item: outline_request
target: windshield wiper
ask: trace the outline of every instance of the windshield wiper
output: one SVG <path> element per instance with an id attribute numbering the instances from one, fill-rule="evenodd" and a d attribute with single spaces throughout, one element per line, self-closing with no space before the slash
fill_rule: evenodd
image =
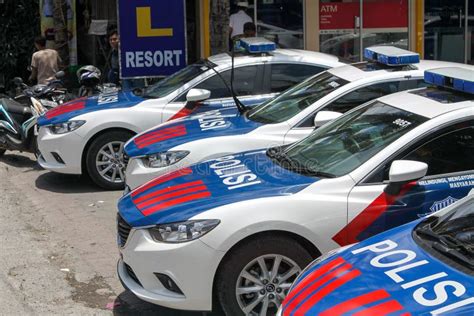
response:
<path id="1" fill-rule="evenodd" d="M 432 248 L 446 255 L 463 262 L 464 263 L 472 269 L 474 269 L 474 261 L 470 259 L 461 252 L 460 249 L 467 250 L 469 249 L 462 245 L 455 246 L 453 245 L 446 245 L 443 243 L 439 242 L 435 242 L 432 244 Z"/>
<path id="2" fill-rule="evenodd" d="M 306 167 L 301 166 L 298 162 L 291 160 L 285 153 L 274 148 L 272 148 L 267 151 L 267 155 L 271 158 L 275 160 L 278 164 L 288 170 L 302 174 L 306 176 L 316 177 L 331 178 L 335 178 L 336 176 L 332 174 L 324 172 L 318 171 L 313 170 Z"/>
<path id="3" fill-rule="evenodd" d="M 471 269 L 474 268 L 474 261 L 469 258 L 462 253 L 469 253 L 473 251 L 471 249 L 454 238 L 448 235 L 443 235 L 435 233 L 427 224 L 426 226 L 418 228 L 415 231 L 417 235 L 422 235 L 429 238 L 434 241 L 431 246 L 434 249 L 443 254 L 455 259 L 459 260 L 468 265 Z"/>

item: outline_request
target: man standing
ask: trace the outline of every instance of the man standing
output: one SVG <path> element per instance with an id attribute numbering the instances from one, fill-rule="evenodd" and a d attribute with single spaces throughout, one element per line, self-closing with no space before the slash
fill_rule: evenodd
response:
<path id="1" fill-rule="evenodd" d="M 54 79 L 55 74 L 59 71 L 59 65 L 61 61 L 59 56 L 56 50 L 46 48 L 46 39 L 44 36 L 40 36 L 35 39 L 35 46 L 38 51 L 34 53 L 32 57 L 31 68 L 32 68 L 31 73 L 29 80 L 32 81 L 37 80 L 37 84 L 47 84 L 50 80 Z"/>
<path id="2" fill-rule="evenodd" d="M 110 61 L 110 69 L 108 74 L 107 77 L 108 82 L 113 83 L 117 85 L 119 84 L 119 59 L 118 54 L 119 42 L 119 38 L 117 29 L 112 29 L 111 31 L 110 29 L 108 36 L 111 49 L 109 63 Z"/>
<path id="3" fill-rule="evenodd" d="M 252 18 L 244 11 L 248 8 L 248 2 L 246 1 L 241 1 L 237 3 L 237 13 L 230 15 L 229 26 L 230 35 L 231 39 L 241 36 L 244 34 L 244 24 L 248 22 L 252 22 Z"/>

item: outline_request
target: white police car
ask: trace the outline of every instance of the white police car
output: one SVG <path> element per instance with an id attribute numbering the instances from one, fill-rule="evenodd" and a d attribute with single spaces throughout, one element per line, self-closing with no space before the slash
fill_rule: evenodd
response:
<path id="1" fill-rule="evenodd" d="M 314 130 L 315 124 L 319 125 L 363 103 L 384 95 L 424 85 L 423 71 L 438 67 L 458 65 L 458 64 L 430 61 L 419 61 L 418 54 L 393 47 L 374 47 L 366 49 L 366 55 L 372 62 L 349 65 L 331 69 L 296 86 L 273 99 L 252 109 L 244 115 L 240 115 L 234 110 L 217 110 L 183 120 L 165 124 L 138 135 L 126 144 L 125 151 L 130 160 L 126 172 L 127 185 L 132 189 L 162 174 L 202 161 L 231 153 L 266 148 L 291 143 L 308 135 Z"/>
<path id="2" fill-rule="evenodd" d="M 474 315 L 474 194 L 431 216 L 402 226 L 368 239 L 358 244 L 336 250 L 318 259 L 304 270 L 295 282 L 280 309 L 279 315 L 318 315 L 325 316 L 357 314 L 364 315 Z"/>
<path id="3" fill-rule="evenodd" d="M 210 310 L 215 296 L 228 315 L 274 313 L 296 276 L 311 260 L 332 249 L 354 243 L 436 211 L 467 195 L 474 186 L 474 71 L 460 68 L 441 68 L 425 72 L 426 82 L 441 85 L 397 93 L 382 97 L 354 109 L 334 121 L 323 126 L 304 139 L 286 148 L 230 155 L 178 170 L 157 178 L 126 195 L 119 201 L 118 234 L 120 256 L 118 272 L 123 284 L 140 298 L 153 303 L 179 309 Z"/>
<path id="4" fill-rule="evenodd" d="M 39 130 L 38 144 L 40 152 L 39 163 L 43 168 L 60 173 L 77 174 L 85 173 L 89 175 L 96 184 L 108 189 L 123 188 L 124 178 L 123 171 L 126 164 L 123 154 L 123 144 L 134 135 L 167 120 L 184 116 L 203 110 L 230 108 L 235 111 L 229 87 L 231 68 L 231 57 L 227 54 L 219 54 L 194 64 L 145 89 L 140 96 L 130 92 L 114 92 L 84 99 L 79 99 L 51 110 L 38 120 Z M 320 53 L 298 50 L 282 50 L 266 46 L 265 54 L 258 50 L 259 54 L 243 54 L 235 58 L 234 90 L 244 104 L 249 105 L 259 103 L 315 74 L 332 67 L 343 65 L 336 57 Z M 211 96 L 211 100 L 204 105 L 197 102 Z"/>

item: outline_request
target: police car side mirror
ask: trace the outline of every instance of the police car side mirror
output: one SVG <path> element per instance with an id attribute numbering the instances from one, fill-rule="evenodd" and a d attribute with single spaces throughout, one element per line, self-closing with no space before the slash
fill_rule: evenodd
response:
<path id="1" fill-rule="evenodd" d="M 194 102 L 203 101 L 209 98 L 211 94 L 212 93 L 208 90 L 204 89 L 190 89 L 187 94 L 186 96 L 186 100 L 189 102 Z"/>
<path id="2" fill-rule="evenodd" d="M 317 128 L 322 126 L 329 122 L 334 120 L 342 115 L 342 113 L 331 111 L 321 111 L 317 113 L 314 120 L 314 127 Z"/>
<path id="3" fill-rule="evenodd" d="M 424 177 L 427 173 L 428 169 L 428 165 L 422 162 L 407 160 L 396 160 L 392 162 L 389 172 L 389 183 L 384 192 L 391 195 L 396 195 L 400 192 L 402 187 L 406 184 L 410 182 L 418 180 Z"/>

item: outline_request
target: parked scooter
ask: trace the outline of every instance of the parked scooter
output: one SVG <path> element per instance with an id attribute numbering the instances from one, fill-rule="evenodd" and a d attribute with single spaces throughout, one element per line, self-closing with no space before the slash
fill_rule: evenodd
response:
<path id="1" fill-rule="evenodd" d="M 0 98 L 0 157 L 4 154 L 6 150 L 14 150 L 24 152 L 29 152 L 37 154 L 36 126 L 37 118 L 48 110 L 36 99 L 32 97 L 30 99 L 30 105 L 25 105 L 16 101 L 11 98 Z"/>
<path id="2" fill-rule="evenodd" d="M 64 71 L 60 71 L 55 74 L 55 78 L 47 84 L 40 84 L 32 86 L 26 85 L 20 77 L 14 77 L 13 82 L 16 86 L 16 96 L 13 98 L 20 103 L 28 106 L 31 102 L 31 97 L 32 97 L 38 100 L 47 108 L 52 108 L 63 103 L 74 99 L 74 96 L 70 95 L 64 86 L 63 79 L 65 75 Z"/>

